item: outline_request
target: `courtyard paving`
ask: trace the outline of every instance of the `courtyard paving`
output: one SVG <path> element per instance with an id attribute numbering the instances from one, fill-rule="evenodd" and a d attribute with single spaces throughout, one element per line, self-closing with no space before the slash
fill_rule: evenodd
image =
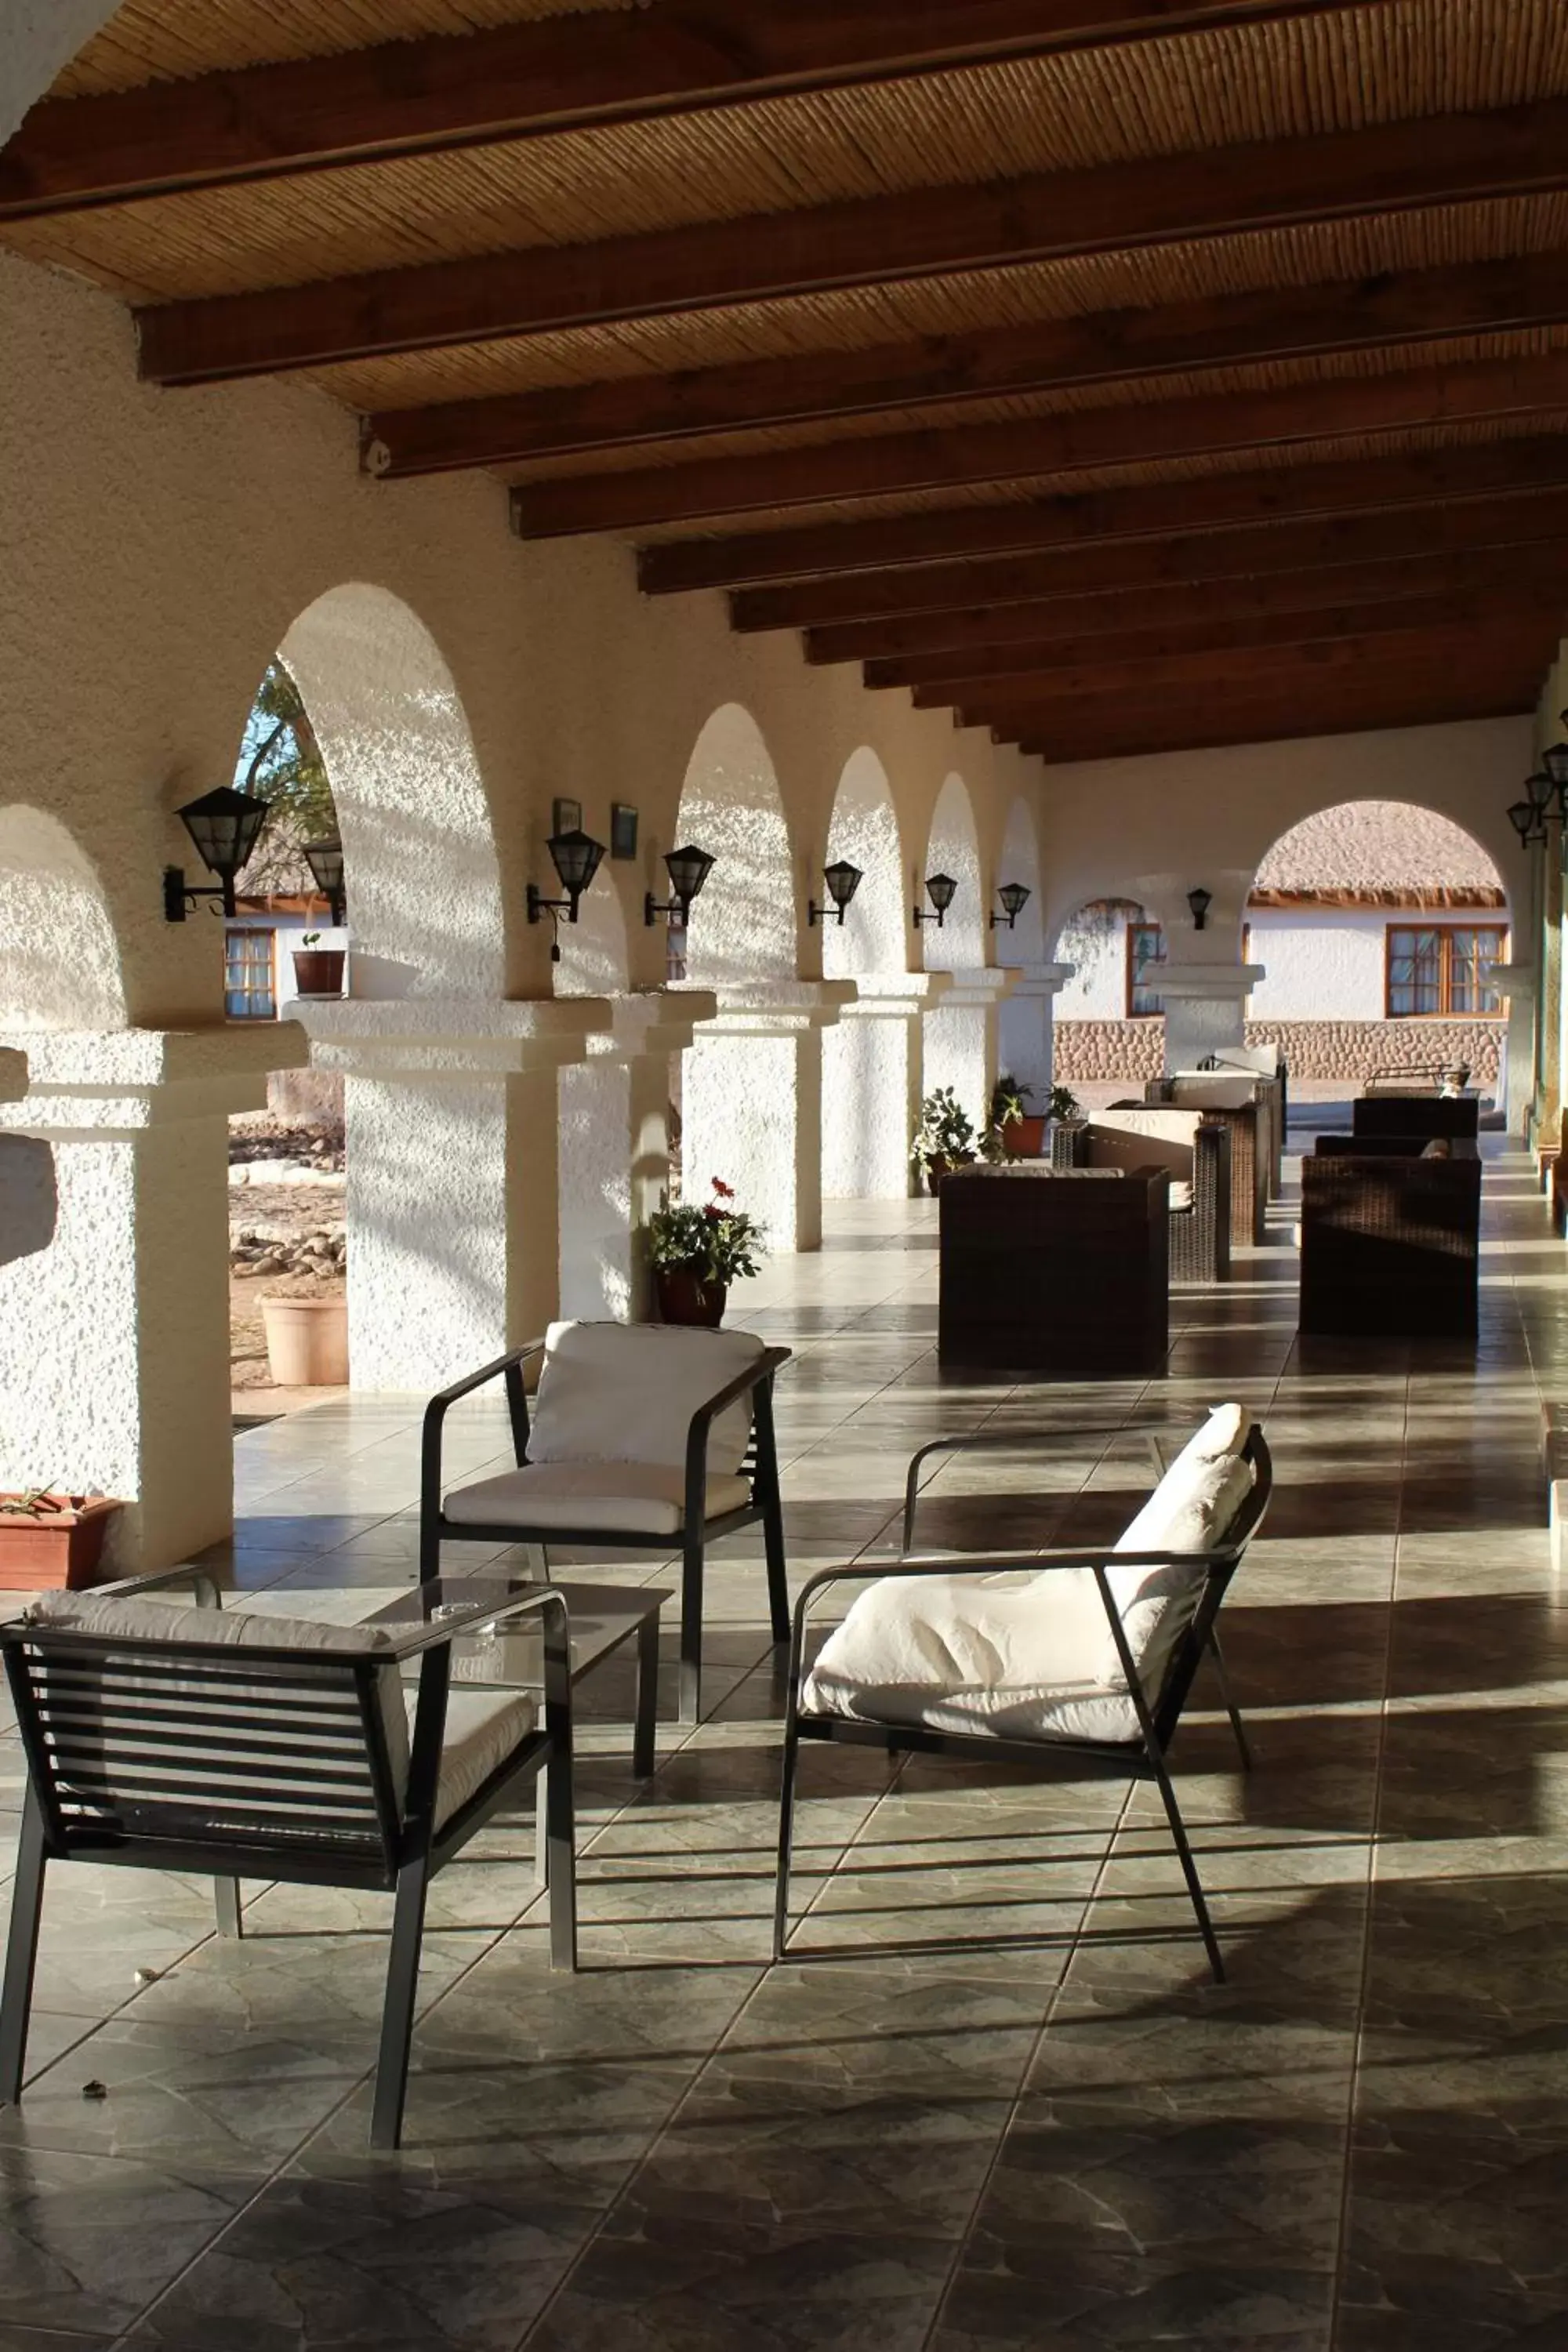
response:
<path id="1" fill-rule="evenodd" d="M 845 1750 L 805 1756 L 792 1959 L 767 1967 L 781 1685 L 765 1632 L 758 1547 L 731 1543 L 711 1566 L 704 1722 L 662 1725 L 658 1775 L 639 1789 L 627 1766 L 629 1685 L 616 1663 L 586 1685 L 580 1784 L 583 1972 L 551 1977 L 528 1820 L 491 1830 L 434 1885 L 404 2151 L 372 2157 L 364 2142 L 391 1899 L 250 1885 L 243 1944 L 218 1941 L 205 1884 L 73 1865 L 50 1880 L 26 2102 L 0 2115 L 0 2352 L 1066 2352 L 1086 2347 L 1263 2347 L 1277 2352 L 1455 2352 L 1568 2345 L 1568 1614 L 1547 1559 L 1536 1445 L 1540 1397 L 1568 1389 L 1568 1283 L 1527 1162 L 1489 1139 L 1479 1345 L 1297 1342 L 1289 1216 L 1225 1290 L 1178 1293 L 1167 1371 L 1156 1381 L 1047 1387 L 942 1378 L 934 1363 L 935 1235 L 929 1202 L 837 1209 L 821 1257 L 773 1263 L 730 1317 L 795 1349 L 779 1392 L 792 1570 L 889 1551 L 907 1455 L 940 1430 L 1016 1427 L 1018 1448 L 947 1469 L 933 1486 L 921 1535 L 950 1544 L 1089 1539 L 1120 1528 L 1147 1482 L 1144 1446 L 1100 1425 L 1184 1434 L 1209 1402 L 1240 1396 L 1264 1419 L 1279 1476 L 1273 1512 L 1224 1613 L 1227 1659 L 1258 1755 L 1243 1778 L 1210 1686 L 1178 1742 L 1179 1786 L 1231 1972 L 1212 1985 L 1152 1793 L 1068 1771 L 1055 1784 Z M 239 1529 L 220 1564 L 257 1607 L 357 1617 L 414 1578 L 416 1402 L 344 1397 L 239 1438 Z M 500 1411 L 488 1402 L 453 1420 L 455 1464 L 478 1469 L 504 1452 Z M 0 1738 L 0 1796 L 13 1831 L 22 1780 L 15 1734 Z M 669 1571 L 622 1563 L 586 1571 L 624 1582 Z"/>

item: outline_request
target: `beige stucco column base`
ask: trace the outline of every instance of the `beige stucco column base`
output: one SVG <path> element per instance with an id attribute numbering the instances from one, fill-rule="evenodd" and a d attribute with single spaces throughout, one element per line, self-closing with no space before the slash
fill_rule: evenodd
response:
<path id="1" fill-rule="evenodd" d="M 586 1054 L 590 1036 L 609 1027 L 608 1002 L 591 998 L 517 1001 L 435 997 L 300 1004 L 316 1066 L 344 1075 L 350 1378 L 355 1389 L 432 1391 L 542 1329 L 555 1311 L 557 1296 L 557 1072 Z"/>
<path id="2" fill-rule="evenodd" d="M 910 1144 L 918 1121 L 922 1074 L 921 1023 L 945 995 L 951 983 L 948 974 L 894 971 L 857 974 L 857 1001 L 843 1007 L 838 1024 L 823 1033 L 823 1191 L 829 1198 L 901 1199 L 910 1192 Z"/>
<path id="3" fill-rule="evenodd" d="M 1245 1044 L 1245 1006 L 1248 993 L 1266 978 L 1265 967 L 1257 964 L 1169 962 L 1143 969 L 1159 992 L 1165 1015 L 1165 1075 L 1194 1069 L 1205 1057 Z"/>
<path id="4" fill-rule="evenodd" d="M 856 997 L 856 984 L 848 981 L 780 980 L 720 987 L 717 1014 L 699 1024 L 685 1066 L 682 1110 L 682 1196 L 690 1202 L 705 1202 L 714 1175 L 731 1185 L 742 1206 L 763 1223 L 772 1251 L 805 1251 L 820 1247 L 822 1181 L 822 1033 Z"/>
<path id="5" fill-rule="evenodd" d="M 991 1095 L 997 1073 L 998 1007 L 1016 983 L 1016 969 L 984 966 L 947 972 L 948 989 L 924 1022 L 922 1096 L 951 1087 L 979 1133 L 988 1118 Z"/>
<path id="6" fill-rule="evenodd" d="M 1068 962 L 1032 962 L 1008 968 L 1016 974 L 1013 989 L 1001 1004 L 999 1014 L 998 1064 L 1032 1092 L 1026 1108 L 1036 1113 L 1044 1112 L 1053 1081 L 1053 1007 L 1055 995 L 1074 975 L 1076 967 Z"/>
<path id="7" fill-rule="evenodd" d="M 45 1245 L 0 1266 L 0 1486 L 107 1492 L 128 1503 L 112 1528 L 110 1559 L 122 1569 L 163 1566 L 224 1537 L 233 1526 L 228 1253 L 227 1118 L 265 1105 L 268 1070 L 303 1062 L 307 1042 L 296 1025 L 266 1024 L 184 1031 L 56 1032 L 12 1038 L 26 1053 L 31 1082 L 25 1097 L 0 1108 L 5 1129 L 47 1146 L 53 1162 L 41 1180 L 52 1192 L 52 1234 Z"/>
<path id="8" fill-rule="evenodd" d="M 694 1023 L 716 1015 L 718 1001 L 710 992 L 693 990 L 675 994 L 658 990 L 609 999 L 613 1027 L 588 1038 L 589 1056 L 559 1073 L 560 1312 L 568 1318 L 645 1320 L 649 1307 L 649 1277 L 639 1235 L 669 1183 L 670 1059 L 690 1047 Z"/>

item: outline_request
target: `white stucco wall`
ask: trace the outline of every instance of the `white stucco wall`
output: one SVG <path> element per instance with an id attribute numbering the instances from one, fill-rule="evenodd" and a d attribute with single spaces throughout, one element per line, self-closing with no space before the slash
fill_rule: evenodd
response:
<path id="1" fill-rule="evenodd" d="M 1490 908 L 1434 909 L 1381 908 L 1312 910 L 1257 908 L 1249 912 L 1250 961 L 1264 965 L 1268 976 L 1252 992 L 1248 1013 L 1255 1019 L 1300 1020 L 1372 1020 L 1384 1017 L 1385 934 L 1392 925 L 1507 925 L 1507 911 Z"/>

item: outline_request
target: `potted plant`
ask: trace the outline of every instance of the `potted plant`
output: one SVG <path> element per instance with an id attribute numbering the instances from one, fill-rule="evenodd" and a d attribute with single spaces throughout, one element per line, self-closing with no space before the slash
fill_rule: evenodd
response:
<path id="1" fill-rule="evenodd" d="M 1053 1124 L 1068 1125 L 1080 1122 L 1082 1118 L 1081 1108 L 1078 1099 L 1065 1085 L 1055 1084 L 1050 1090 L 1046 1117 Z"/>
<path id="2" fill-rule="evenodd" d="M 929 1191 L 935 1194 L 943 1177 L 957 1166 L 972 1163 L 975 1156 L 975 1135 L 973 1124 L 959 1104 L 952 1087 L 935 1090 L 922 1100 L 920 1122 L 911 1144 L 910 1162 L 917 1174 L 924 1177 Z"/>
<path id="3" fill-rule="evenodd" d="M 658 1321 L 717 1328 L 721 1322 L 731 1283 L 739 1276 L 756 1274 L 764 1229 L 748 1214 L 733 1206 L 734 1190 L 716 1177 L 711 1180 L 711 1199 L 701 1206 L 670 1203 L 667 1195 L 649 1220 L 647 1231 L 649 1260 L 654 1272 Z"/>
<path id="4" fill-rule="evenodd" d="M 345 956 L 342 949 L 324 950 L 320 947 L 321 932 L 313 931 L 302 934 L 300 949 L 293 951 L 292 957 L 297 992 L 301 996 L 336 996 L 342 993 Z"/>
<path id="5" fill-rule="evenodd" d="M 996 1139 L 1000 1156 L 1010 1160 L 1042 1156 L 1047 1116 L 1029 1114 L 1025 1108 L 1034 1097 L 1034 1088 L 1004 1073 L 998 1079 L 991 1099 L 990 1128 Z"/>
<path id="6" fill-rule="evenodd" d="M 94 1582 L 111 1517 L 122 1507 L 120 1501 L 100 1496 L 69 1495 L 43 1487 L 0 1493 L 0 1590 L 83 1589 Z"/>

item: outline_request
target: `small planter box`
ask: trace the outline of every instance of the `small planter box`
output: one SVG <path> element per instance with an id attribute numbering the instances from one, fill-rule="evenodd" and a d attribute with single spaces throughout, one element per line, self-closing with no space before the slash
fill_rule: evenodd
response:
<path id="1" fill-rule="evenodd" d="M 689 1266 L 659 1266 L 653 1269 L 658 1309 L 657 1320 L 662 1323 L 712 1328 L 720 1328 L 727 1302 L 728 1286 L 712 1281 L 702 1281 Z"/>
<path id="2" fill-rule="evenodd" d="M 33 1514 L 0 1512 L 0 1591 L 79 1590 L 95 1583 L 110 1517 L 123 1507 L 118 1499 L 50 1494 L 44 1499 L 61 1507 Z M 13 1492 L 0 1495 L 0 1501 L 18 1501 L 21 1496 Z"/>
<path id="3" fill-rule="evenodd" d="M 1038 1158 L 1044 1155 L 1047 1120 L 1045 1116 L 1024 1115 L 1002 1123 L 1000 1133 L 1004 1150 L 1011 1159 Z"/>
<path id="4" fill-rule="evenodd" d="M 340 950 L 301 950 L 293 951 L 292 958 L 297 992 L 301 996 L 338 996 L 342 995 L 346 951 Z"/>
<path id="5" fill-rule="evenodd" d="M 319 1299 L 271 1297 L 260 1300 L 271 1377 L 276 1386 L 344 1386 L 349 1379 L 347 1307 L 344 1297 Z"/>

